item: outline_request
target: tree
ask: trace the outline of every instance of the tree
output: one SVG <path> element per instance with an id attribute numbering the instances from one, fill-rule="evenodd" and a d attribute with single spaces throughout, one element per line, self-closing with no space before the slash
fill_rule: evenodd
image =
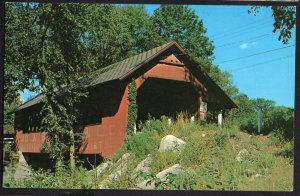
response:
<path id="1" fill-rule="evenodd" d="M 273 28 L 273 33 L 277 32 L 279 29 L 280 33 L 278 39 L 278 40 L 283 42 L 284 44 L 288 44 L 290 37 L 291 39 L 292 34 L 292 30 L 296 25 L 296 7 L 294 6 L 272 6 L 271 8 L 273 17 L 274 17 L 275 22 L 273 23 L 274 29 Z M 262 6 L 252 6 L 248 12 L 249 13 L 254 13 L 255 16 L 259 11 L 261 7 Z"/>
<path id="2" fill-rule="evenodd" d="M 128 29 L 128 31 L 130 34 L 130 38 L 129 43 L 131 43 L 131 47 L 128 53 L 127 54 L 128 57 L 151 49 L 158 46 L 163 43 L 162 37 L 160 36 L 154 27 L 154 25 L 153 21 L 147 12 L 144 6 L 143 5 L 139 5 L 137 6 L 125 6 L 119 7 L 119 12 L 121 13 L 123 21 L 122 23 L 124 23 Z"/>
<path id="3" fill-rule="evenodd" d="M 277 106 L 275 107 L 270 108 L 269 112 L 266 113 L 265 118 L 265 125 L 264 123 L 265 132 L 268 133 L 272 132 L 273 133 L 281 140 L 279 141 L 288 141 L 292 140 L 294 134 L 293 133 L 293 128 L 294 120 L 293 109 L 282 106 Z"/>
<path id="4" fill-rule="evenodd" d="M 213 53 L 214 46 L 207 36 L 205 36 L 206 30 L 203 25 L 203 21 L 199 19 L 194 10 L 185 5 L 162 5 L 157 9 L 155 10 L 152 18 L 155 27 L 160 36 L 163 38 L 162 41 L 165 42 L 176 40 L 187 52 L 192 58 L 198 62 L 209 72 L 214 58 Z"/>
<path id="5" fill-rule="evenodd" d="M 70 166 L 74 169 L 75 165 L 74 152 L 75 154 L 74 137 L 74 123 L 76 119 L 76 110 L 74 106 L 85 95 L 79 82 L 78 79 L 82 74 L 86 73 L 89 67 L 84 40 L 82 40 L 82 35 L 84 34 L 82 17 L 86 7 L 78 4 L 40 4 L 18 3 L 6 4 L 6 36 L 7 41 L 5 46 L 7 49 L 5 59 L 5 75 L 13 77 L 6 77 L 5 81 L 8 86 L 5 96 L 9 100 L 16 95 L 17 90 L 29 89 L 45 95 L 42 111 L 43 117 L 42 124 L 48 133 L 47 137 L 51 143 L 50 156 L 60 162 L 66 152 L 69 152 Z M 19 70 L 16 77 L 12 73 L 16 68 Z M 39 85 L 34 85 L 33 81 L 37 81 Z M 59 21 L 59 26 L 56 22 Z M 61 98 L 62 94 L 64 98 Z"/>
<path id="6" fill-rule="evenodd" d="M 249 98 L 246 94 L 239 94 L 233 98 L 238 107 L 229 111 L 226 122 L 231 125 L 233 124 L 238 126 L 241 130 L 244 130 L 250 132 L 255 132 L 257 128 L 257 113 L 254 107 L 253 100 L 252 102 Z"/>
<path id="7" fill-rule="evenodd" d="M 83 4 L 48 4 L 26 3 L 11 3 L 6 5 L 6 46 L 7 50 L 5 60 L 5 99 L 11 102 L 18 96 L 19 91 L 26 89 L 45 95 L 42 111 L 43 116 L 42 129 L 47 130 L 49 143 L 48 147 L 51 157 L 60 162 L 65 154 L 69 151 L 71 168 L 75 167 L 74 153 L 75 153 L 76 120 L 79 114 L 76 106 L 86 95 L 83 84 L 78 79 L 89 72 L 122 60 L 130 55 L 152 47 L 158 35 L 152 32 L 152 23 L 144 8 L 139 6 L 123 8 L 111 5 Z M 132 17 L 137 13 L 141 18 Z"/>

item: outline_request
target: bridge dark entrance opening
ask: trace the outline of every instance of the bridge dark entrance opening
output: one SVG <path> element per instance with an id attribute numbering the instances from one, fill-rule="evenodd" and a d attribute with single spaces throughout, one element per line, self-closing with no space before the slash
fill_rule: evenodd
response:
<path id="1" fill-rule="evenodd" d="M 149 115 L 154 118 L 159 118 L 163 115 L 174 118 L 175 119 L 177 114 L 181 112 L 186 112 L 190 114 L 195 113 L 199 107 L 198 100 L 198 94 L 194 87 L 193 87 L 191 83 L 179 81 L 163 79 L 152 78 L 148 78 L 142 85 L 138 90 L 137 96 L 138 112 L 138 121 L 144 121 L 148 119 Z"/>

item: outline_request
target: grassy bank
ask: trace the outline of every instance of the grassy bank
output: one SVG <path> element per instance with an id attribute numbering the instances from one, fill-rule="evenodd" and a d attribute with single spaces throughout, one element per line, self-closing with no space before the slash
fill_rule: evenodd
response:
<path id="1" fill-rule="evenodd" d="M 150 154 L 153 158 L 153 162 L 151 165 L 152 174 L 147 176 L 153 176 L 157 173 L 177 163 L 182 166 L 182 171 L 176 175 L 170 175 L 167 182 L 161 182 L 157 181 L 157 189 L 205 190 L 255 190 L 278 191 L 288 191 L 293 189 L 293 146 L 291 142 L 283 142 L 278 138 L 271 134 L 267 135 L 251 135 L 238 129 L 237 127 L 231 126 L 220 129 L 213 125 L 200 126 L 196 124 L 192 124 L 182 117 L 178 117 L 180 118 L 170 126 L 167 122 L 167 119 L 157 120 L 153 120 L 144 124 L 140 132 L 127 138 L 123 146 L 114 157 L 105 161 L 112 161 L 114 164 L 123 154 L 127 152 L 131 154 L 128 164 L 128 171 L 119 178 L 107 184 L 109 188 L 120 189 L 128 189 L 136 187 L 137 179 L 132 179 L 132 172 L 138 163 L 144 159 Z M 19 183 L 15 182 L 14 186 L 18 187 L 69 188 L 96 188 L 111 174 L 108 172 L 104 173 L 95 179 L 92 173 L 88 173 L 85 169 L 81 168 L 74 174 L 69 173 L 67 169 L 63 169 L 55 173 L 43 172 L 36 172 L 34 176 L 26 181 L 26 183 Z M 185 141 L 186 145 L 180 152 L 176 151 L 160 152 L 157 151 L 162 137 L 171 134 Z M 244 149 L 249 153 L 241 157 L 241 161 L 236 160 L 238 153 Z M 54 186 L 52 182 L 56 182 Z"/>

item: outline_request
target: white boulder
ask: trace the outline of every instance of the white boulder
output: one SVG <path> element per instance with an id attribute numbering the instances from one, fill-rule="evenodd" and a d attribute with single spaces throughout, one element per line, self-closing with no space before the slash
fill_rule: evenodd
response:
<path id="1" fill-rule="evenodd" d="M 239 151 L 238 155 L 236 157 L 236 161 L 241 162 L 243 158 L 244 158 L 249 155 L 249 152 L 245 149 L 241 149 L 243 150 Z"/>
<path id="2" fill-rule="evenodd" d="M 164 137 L 161 140 L 160 146 L 159 149 L 160 152 L 164 152 L 171 149 L 178 149 L 182 148 L 185 144 L 186 143 L 182 140 L 172 135 L 168 135 Z"/>
<path id="3" fill-rule="evenodd" d="M 158 178 L 162 180 L 162 181 L 166 181 L 168 179 L 166 179 L 169 174 L 178 174 L 181 169 L 181 166 L 178 164 L 176 164 L 156 174 L 156 178 Z M 154 181 L 150 179 L 151 180 L 145 180 L 137 185 L 137 188 L 145 190 L 148 190 L 155 189 L 155 183 Z"/>

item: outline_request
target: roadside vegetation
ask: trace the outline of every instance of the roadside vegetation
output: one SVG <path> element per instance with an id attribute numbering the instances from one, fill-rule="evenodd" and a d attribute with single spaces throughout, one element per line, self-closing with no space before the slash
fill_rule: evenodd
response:
<path id="1" fill-rule="evenodd" d="M 156 181 L 156 189 L 201 190 L 251 190 L 288 191 L 293 189 L 293 144 L 292 140 L 288 139 L 280 132 L 273 132 L 267 135 L 259 134 L 250 134 L 241 130 L 236 126 L 226 124 L 224 128 L 218 128 L 215 124 L 199 125 L 191 122 L 186 118 L 181 115 L 169 126 L 166 116 L 159 120 L 153 119 L 143 124 L 141 131 L 134 135 L 129 136 L 122 147 L 115 156 L 103 162 L 111 161 L 114 165 L 126 152 L 131 154 L 128 164 L 128 170 L 119 178 L 110 182 L 104 180 L 110 176 L 109 170 L 96 177 L 94 171 L 89 171 L 79 165 L 73 173 L 67 164 L 63 165 L 54 172 L 40 170 L 32 172 L 32 175 L 25 180 L 18 182 L 8 175 L 13 176 L 13 168 L 8 166 L 4 173 L 4 187 L 11 187 L 42 188 L 98 188 L 103 182 L 108 188 L 117 189 L 130 189 L 135 188 L 138 178 L 132 178 L 132 172 L 138 163 L 144 159 L 150 154 L 153 158 L 153 162 L 151 165 L 152 174 L 143 175 L 143 172 L 138 175 L 139 178 L 148 177 L 155 179 L 155 174 L 177 163 L 182 166 L 182 171 L 176 175 L 168 175 L 168 182 Z M 177 151 L 159 152 L 157 151 L 160 144 L 161 137 L 171 134 L 185 141 L 186 145 L 180 153 Z M 237 154 L 244 149 L 249 153 L 241 157 L 241 161 L 237 161 Z"/>

